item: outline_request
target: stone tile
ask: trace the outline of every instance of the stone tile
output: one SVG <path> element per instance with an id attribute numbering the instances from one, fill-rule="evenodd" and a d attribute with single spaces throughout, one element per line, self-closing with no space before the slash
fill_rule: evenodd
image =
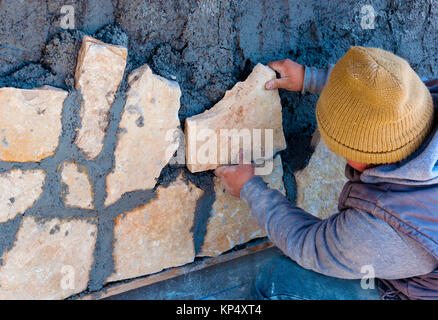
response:
<path id="1" fill-rule="evenodd" d="M 166 188 L 161 187 L 157 188 L 157 198 L 151 200 L 148 204 L 126 213 L 116 218 L 114 230 L 115 238 L 113 255 L 115 262 L 115 272 L 106 280 L 113 281 L 137 277 L 143 275 L 155 273 L 167 268 L 183 265 L 194 260 L 195 252 L 193 238 L 190 229 L 192 228 L 197 200 L 202 196 L 203 192 L 191 183 L 187 184 L 180 177 Z"/>
<path id="2" fill-rule="evenodd" d="M 35 89 L 0 88 L 0 161 L 26 162 L 31 161 L 39 161 L 54 154 L 59 142 L 59 137 L 62 131 L 62 123 L 61 118 L 64 101 L 68 94 L 66 91 L 56 88 L 48 86 L 43 86 Z"/>
<path id="3" fill-rule="evenodd" d="M 103 142 L 108 122 L 108 117 L 109 111 L 114 101 L 116 93 L 123 77 L 126 64 L 127 54 L 127 49 L 121 46 L 108 44 L 85 35 L 80 49 L 75 74 L 75 87 L 82 94 L 81 109 L 80 115 L 82 124 L 77 136 L 76 143 L 77 145 L 89 159 L 94 159 L 99 155 L 103 147 Z"/>
<path id="4" fill-rule="evenodd" d="M 96 225 L 80 220 L 62 221 L 58 219 L 52 219 L 42 223 L 36 222 L 33 217 L 24 217 L 16 238 L 14 245 L 11 250 L 4 253 L 2 258 L 3 264 L 0 268 L 0 299 L 62 299 L 86 289 L 89 279 L 89 274 L 93 261 L 93 252 L 96 240 Z"/>
<path id="5" fill-rule="evenodd" d="M 84 166 L 78 167 L 78 165 L 73 162 L 67 162 L 63 164 L 61 176 L 62 181 L 67 187 L 67 192 L 65 196 L 65 204 L 69 206 L 82 208 L 85 209 L 93 209 L 93 191 L 90 182 L 89 177 Z"/>
<path id="6" fill-rule="evenodd" d="M 333 214 L 338 212 L 337 206 L 340 193 L 347 180 L 345 176 L 345 167 L 346 163 L 345 159 L 330 151 L 322 139 L 321 139 L 317 145 L 313 154 L 306 168 L 300 171 L 294 173 L 297 185 L 297 205 L 306 211 L 320 218 L 324 219 Z"/>
<path id="7" fill-rule="evenodd" d="M 115 159 L 114 171 L 107 176 L 107 198 L 104 204 L 109 205 L 117 201 L 124 193 L 136 190 L 152 189 L 156 183 L 156 179 L 160 174 L 163 167 L 167 164 L 178 147 L 178 143 L 174 141 L 172 133 L 176 130 L 180 124 L 178 116 L 181 92 L 177 82 L 167 80 L 157 75 L 154 75 L 148 66 L 144 65 L 133 72 L 128 79 L 130 85 L 124 110 L 120 124 L 120 132 L 114 155 Z"/>
<path id="8" fill-rule="evenodd" d="M 5 222 L 13 218 L 19 214 L 23 214 L 28 209 L 38 200 L 42 193 L 46 175 L 43 170 L 29 170 L 23 171 L 20 169 L 15 169 L 8 172 L 0 173 L 0 223 Z"/>
<path id="9" fill-rule="evenodd" d="M 205 237 L 203 246 L 199 256 L 211 256 L 215 257 L 224 252 L 231 249 L 235 246 L 249 241 L 253 239 L 266 236 L 265 232 L 259 227 L 256 221 L 252 216 L 248 205 L 243 201 L 226 192 L 218 178 L 215 178 L 215 187 L 216 197 L 208 223 L 207 228 L 207 233 Z M 271 174 L 263 177 L 270 187 L 277 189 L 285 195 L 285 189 L 283 183 L 283 170 L 280 156 L 278 155 L 274 160 L 273 171 Z"/>
<path id="10" fill-rule="evenodd" d="M 227 150 L 231 140 L 221 137 L 221 129 L 249 130 L 250 135 L 254 134 L 253 129 L 262 129 L 262 140 L 265 135 L 265 129 L 273 129 L 273 154 L 286 148 L 282 125 L 282 108 L 278 90 L 265 90 L 265 83 L 276 77 L 275 72 L 267 66 L 258 63 L 246 81 L 237 83 L 232 89 L 226 92 L 224 98 L 210 109 L 201 114 L 186 119 L 185 125 L 187 166 L 191 172 L 196 172 L 214 169 L 219 165 L 222 156 L 226 160 L 225 154 L 221 155 L 220 150 Z M 204 155 L 213 155 L 211 160 L 199 158 Z M 243 146 L 244 151 L 251 151 L 251 146 Z M 233 163 L 237 163 L 236 159 L 238 152 L 234 158 L 229 160 Z M 262 142 L 262 156 L 266 148 Z M 207 131 L 211 132 L 211 136 Z"/>

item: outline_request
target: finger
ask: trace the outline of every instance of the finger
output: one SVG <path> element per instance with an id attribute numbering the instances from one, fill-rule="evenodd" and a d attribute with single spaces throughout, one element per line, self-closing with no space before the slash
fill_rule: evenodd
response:
<path id="1" fill-rule="evenodd" d="M 265 87 L 267 90 L 280 89 L 278 88 L 287 89 L 290 83 L 290 79 L 286 77 L 283 78 L 275 79 L 268 81 L 265 85 Z"/>
<path id="2" fill-rule="evenodd" d="M 284 60 L 279 60 L 277 61 L 269 62 L 267 65 L 272 69 L 276 71 L 281 75 L 284 69 Z"/>
<path id="3" fill-rule="evenodd" d="M 214 174 L 218 177 L 222 177 L 224 170 L 225 172 L 226 166 L 220 166 L 215 169 Z"/>

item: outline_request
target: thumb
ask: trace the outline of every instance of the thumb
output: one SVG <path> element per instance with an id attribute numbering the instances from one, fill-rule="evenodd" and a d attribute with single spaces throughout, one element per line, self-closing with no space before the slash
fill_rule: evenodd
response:
<path id="1" fill-rule="evenodd" d="M 221 166 L 217 167 L 214 171 L 214 174 L 218 177 L 220 178 L 223 174 L 224 171 L 226 170 L 227 166 Z"/>
<path id="2" fill-rule="evenodd" d="M 265 84 L 265 88 L 268 90 L 272 90 L 281 88 L 283 89 L 287 89 L 290 85 L 290 79 L 286 77 L 283 78 L 275 79 L 269 81 Z"/>

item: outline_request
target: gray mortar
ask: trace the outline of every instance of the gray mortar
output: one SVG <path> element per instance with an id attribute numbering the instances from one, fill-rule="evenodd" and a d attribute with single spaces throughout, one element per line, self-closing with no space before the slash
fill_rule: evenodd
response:
<path id="1" fill-rule="evenodd" d="M 11 249 L 16 239 L 16 235 L 21 223 L 22 218 L 21 214 L 16 217 L 6 222 L 0 224 L 0 265 L 4 264 L 3 263 L 3 254 Z"/>
<path id="2" fill-rule="evenodd" d="M 114 153 L 121 114 L 125 102 L 126 78 L 122 83 L 111 111 L 103 151 L 96 160 L 88 161 L 74 143 L 76 128 L 80 127 L 79 110 L 80 94 L 73 89 L 74 70 L 82 35 L 89 34 L 105 42 L 128 46 L 129 52 L 125 76 L 147 62 L 156 74 L 179 81 L 182 93 L 179 116 L 183 130 L 185 118 L 211 108 L 236 81 L 244 80 L 257 62 L 263 63 L 288 57 L 302 64 L 323 67 L 338 60 L 351 45 L 377 46 L 392 51 L 408 60 L 421 77 L 438 76 L 438 7 L 434 1 L 369 0 L 327 1 L 208 0 L 148 1 L 86 0 L 75 2 L 77 30 L 65 31 L 59 28 L 61 2 L 53 0 L 36 0 L 31 2 L 0 1 L 0 87 L 7 86 L 27 88 L 48 84 L 69 90 L 62 116 L 63 131 L 56 155 L 36 163 L 16 163 L 0 162 L 0 172 L 14 168 L 46 170 L 47 176 L 42 196 L 24 215 L 34 216 L 39 219 L 58 218 L 63 219 L 87 219 L 98 226 L 97 241 L 88 291 L 101 290 L 105 280 L 115 269 L 112 256 L 114 217 L 144 204 L 154 198 L 156 187 L 169 185 L 182 171 L 184 178 L 204 190 L 204 195 L 197 203 L 193 230 L 196 253 L 202 245 L 211 206 L 214 200 L 212 173 L 193 174 L 178 166 L 166 166 L 157 180 L 157 186 L 152 190 L 130 192 L 108 208 L 103 207 L 106 194 L 106 176 L 114 167 Z M 293 172 L 305 166 L 312 152 L 309 145 L 311 136 L 316 127 L 314 109 L 317 99 L 315 95 L 286 92 L 281 89 L 280 94 L 283 107 L 283 127 L 289 147 L 281 153 L 284 170 L 284 181 L 288 198 L 293 201 L 296 195 Z M 63 200 L 64 187 L 61 182 L 59 169 L 63 161 L 73 161 L 87 169 L 95 194 L 94 211 L 65 207 Z M 12 247 L 23 215 L 0 225 L 0 256 Z M 360 7 L 372 3 L 377 13 L 375 30 L 361 30 L 360 25 Z"/>
<path id="3" fill-rule="evenodd" d="M 196 204 L 194 223 L 190 231 L 193 233 L 194 245 L 196 256 L 201 251 L 207 231 L 207 223 L 210 216 L 213 204 L 216 198 L 213 179 L 214 175 L 210 172 L 204 172 L 195 174 L 191 173 L 187 170 L 184 170 L 184 177 L 196 186 L 204 191 L 204 193 L 198 200 Z"/>

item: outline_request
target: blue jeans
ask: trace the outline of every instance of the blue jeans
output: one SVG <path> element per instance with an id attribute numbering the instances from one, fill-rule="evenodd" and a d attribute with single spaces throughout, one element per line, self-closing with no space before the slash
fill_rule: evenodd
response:
<path id="1" fill-rule="evenodd" d="M 269 263 L 262 267 L 254 280 L 252 290 L 254 299 L 265 300 L 380 300 L 380 296 L 376 284 L 374 289 L 362 289 L 360 280 L 350 280 L 331 277 L 303 268 L 286 256 L 279 256 L 272 259 Z"/>

